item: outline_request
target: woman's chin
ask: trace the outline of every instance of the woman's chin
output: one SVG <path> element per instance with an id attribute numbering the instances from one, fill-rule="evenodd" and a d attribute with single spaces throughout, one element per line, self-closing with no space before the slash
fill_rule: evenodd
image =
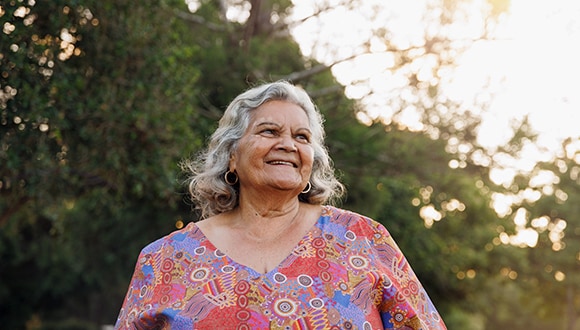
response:
<path id="1" fill-rule="evenodd" d="M 270 187 L 275 190 L 273 191 L 278 191 L 281 193 L 288 193 L 299 194 L 302 189 L 303 189 L 301 181 L 300 183 L 292 182 L 283 182 L 285 183 L 280 183 L 272 184 Z"/>

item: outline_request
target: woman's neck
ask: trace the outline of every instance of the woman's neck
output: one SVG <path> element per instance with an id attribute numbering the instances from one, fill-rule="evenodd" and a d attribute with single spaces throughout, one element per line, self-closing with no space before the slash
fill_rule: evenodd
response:
<path id="1" fill-rule="evenodd" d="M 240 191 L 238 209 L 245 218 L 264 218 L 269 219 L 283 217 L 286 215 L 296 213 L 300 206 L 300 203 L 297 195 L 292 192 L 282 191 L 252 191 L 247 190 L 243 191 Z"/>
<path id="2" fill-rule="evenodd" d="M 300 215 L 302 211 L 301 205 L 297 197 L 292 200 L 283 202 L 279 201 L 273 204 L 272 200 L 265 200 L 262 202 L 256 200 L 248 201 L 241 198 L 238 206 L 232 219 L 233 221 L 232 225 L 241 229 L 247 234 L 248 238 L 259 241 L 265 239 L 271 239 L 280 235 L 289 228 L 295 225 L 301 219 Z"/>

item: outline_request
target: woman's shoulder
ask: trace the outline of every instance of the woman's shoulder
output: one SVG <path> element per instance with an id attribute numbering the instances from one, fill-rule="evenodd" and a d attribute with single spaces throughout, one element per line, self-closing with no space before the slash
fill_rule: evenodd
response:
<path id="1" fill-rule="evenodd" d="M 358 223 L 360 222 L 370 224 L 377 224 L 378 222 L 370 217 L 366 215 L 350 210 L 334 206 L 328 205 L 323 206 L 323 214 L 328 216 L 339 221 L 346 222 L 354 222 Z"/>
<path id="2" fill-rule="evenodd" d="M 390 235 L 384 225 L 370 217 L 353 211 L 333 206 L 325 206 L 323 209 L 323 216 L 327 216 L 330 221 L 336 224 L 342 225 L 350 230 L 373 235 L 377 233 L 383 235 L 390 236 Z"/>
<path id="3" fill-rule="evenodd" d="M 162 249 L 167 246 L 174 246 L 184 244 L 185 242 L 198 240 L 202 237 L 198 237 L 199 230 L 197 226 L 194 222 L 187 223 L 187 225 L 180 229 L 175 230 L 166 235 L 155 240 L 146 245 L 142 250 L 142 253 L 151 253 Z"/>

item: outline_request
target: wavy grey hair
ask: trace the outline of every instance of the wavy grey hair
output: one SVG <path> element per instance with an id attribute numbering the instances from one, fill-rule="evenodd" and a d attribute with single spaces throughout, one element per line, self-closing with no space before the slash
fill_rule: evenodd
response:
<path id="1" fill-rule="evenodd" d="M 205 218 L 234 209 L 238 204 L 238 185 L 230 185 L 225 182 L 224 176 L 229 169 L 230 156 L 237 147 L 239 141 L 249 126 L 251 111 L 270 101 L 279 100 L 293 103 L 301 107 L 307 114 L 312 134 L 311 145 L 314 151 L 313 167 L 310 179 L 311 189 L 306 193 L 301 193 L 298 197 L 301 201 L 312 204 L 334 203 L 344 194 L 344 187 L 335 176 L 333 165 L 324 142 L 325 133 L 323 126 L 323 119 L 310 97 L 304 90 L 285 81 L 278 81 L 257 86 L 250 89 L 237 96 L 228 106 L 219 122 L 219 126 L 211 136 L 208 147 L 195 159 L 187 160 L 182 163 L 182 168 L 188 175 L 187 184 L 192 200 L 201 211 L 201 219 Z"/>

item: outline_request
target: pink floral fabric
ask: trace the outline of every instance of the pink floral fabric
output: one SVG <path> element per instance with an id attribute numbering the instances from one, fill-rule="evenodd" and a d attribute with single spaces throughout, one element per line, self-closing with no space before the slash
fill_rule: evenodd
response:
<path id="1" fill-rule="evenodd" d="M 230 259 L 215 247 L 193 223 L 145 247 L 140 254 L 124 303 L 115 326 L 116 329 L 426 329 L 446 329 L 443 321 L 403 255 L 384 226 L 373 220 L 352 212 L 326 205 L 317 223 L 278 267 L 266 274 L 259 273 Z"/>

